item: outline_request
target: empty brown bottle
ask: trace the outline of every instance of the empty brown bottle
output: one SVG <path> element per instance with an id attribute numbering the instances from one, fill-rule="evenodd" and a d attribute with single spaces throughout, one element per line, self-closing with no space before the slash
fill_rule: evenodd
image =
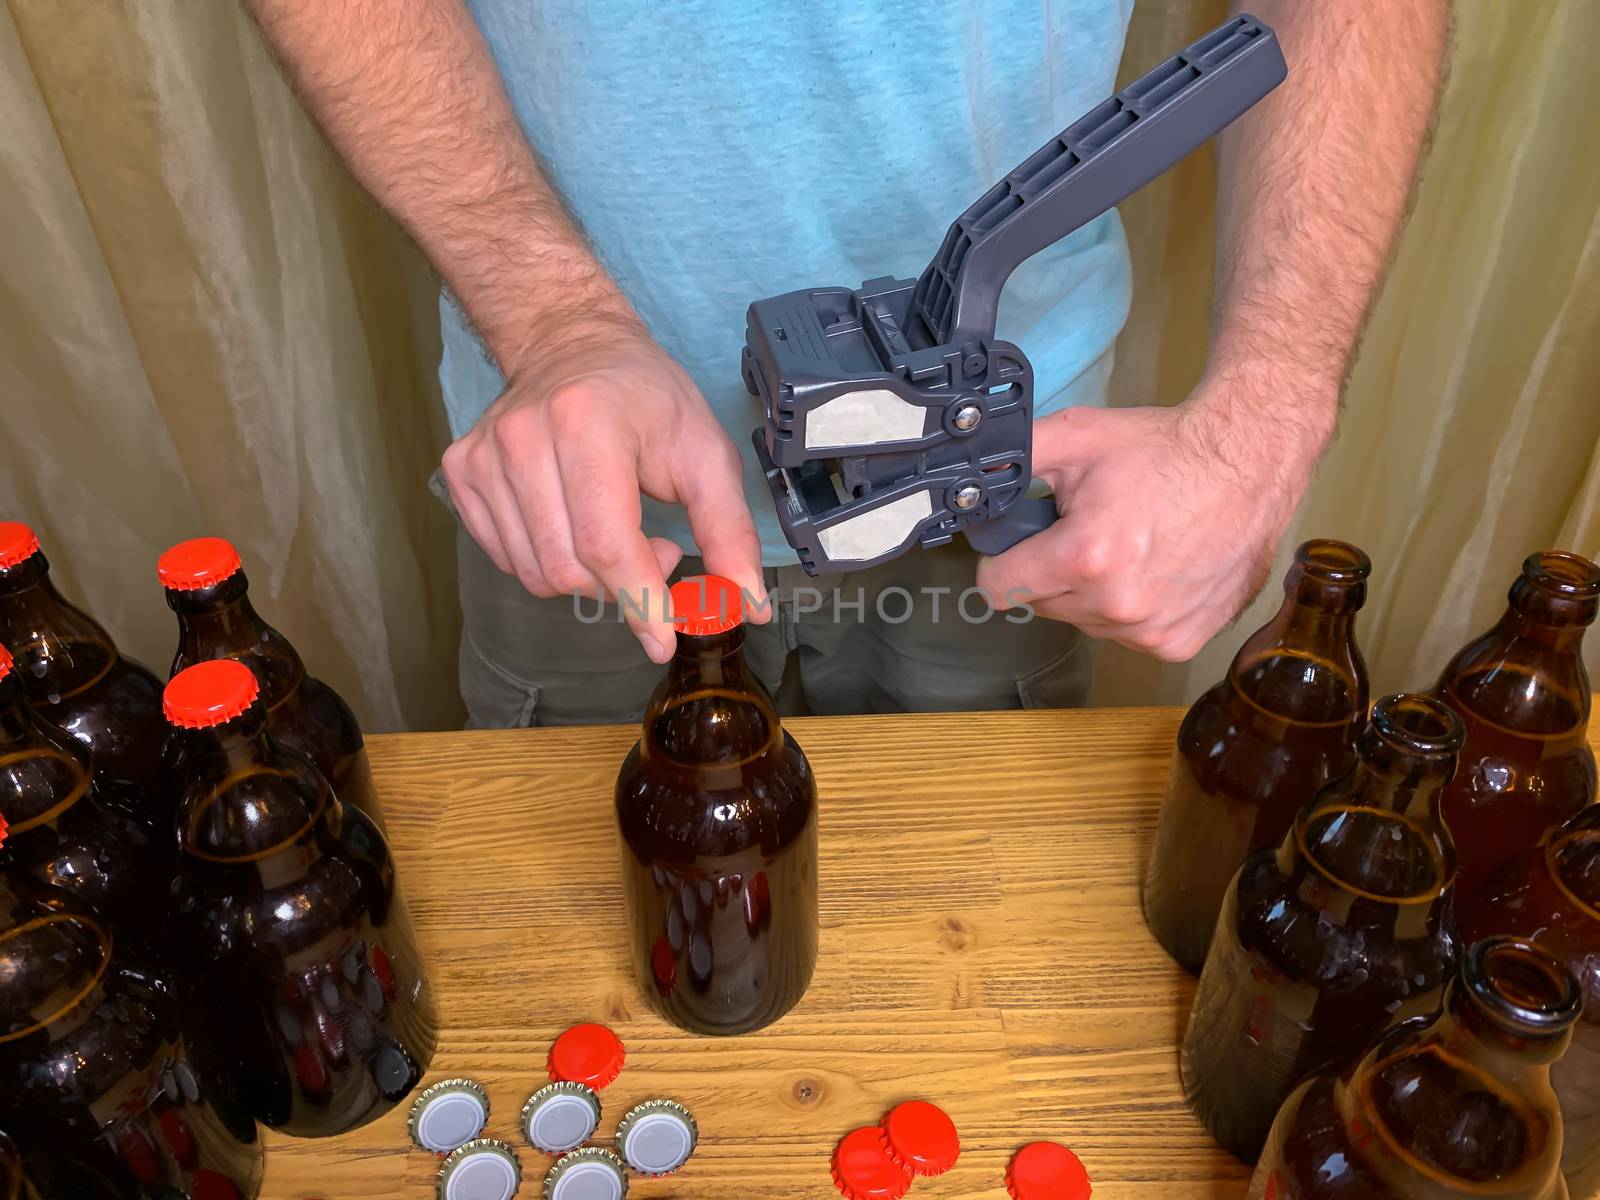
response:
<path id="1" fill-rule="evenodd" d="M 1301 1085 L 1278 1114 L 1248 1194 L 1254 1200 L 1430 1200 L 1491 1196 L 1507 1200 L 1568 1200 L 1559 1169 L 1563 1120 L 1550 1080 L 1550 1065 L 1562 1056 L 1581 1003 L 1576 983 L 1559 963 L 1522 940 L 1492 939 L 1471 945 L 1436 1017 L 1415 1019 L 1385 1034 L 1363 1056 L 1340 1070 L 1320 1073 Z"/>
<path id="2" fill-rule="evenodd" d="M 248 1200 L 259 1192 L 263 1160 L 254 1125 L 227 1121 L 206 1058 L 194 1055 L 195 1026 L 170 976 L 68 894 L 18 878 L 0 876 L 0 1121 L 16 1140 L 41 1200 L 82 1200 L 107 1195 L 112 1184 L 121 1196 L 143 1200 Z"/>
<path id="3" fill-rule="evenodd" d="M 780 1018 L 799 1001 L 809 984 L 818 951 L 816 788 L 810 766 L 794 739 L 781 728 L 771 698 L 744 663 L 742 597 L 736 585 L 718 576 L 684 579 L 670 589 L 678 637 L 675 658 L 646 708 L 642 735 L 620 770 L 615 796 L 633 956 L 640 985 L 662 1015 L 687 1031 L 710 1034 L 736 1034 L 758 1029 Z"/>
<path id="4" fill-rule="evenodd" d="M 91 754 L 83 745 L 38 715 L 26 701 L 19 674 L 8 652 L 0 645 L 0 872 L 17 872 L 76 893 L 106 919 L 149 933 L 161 927 L 172 859 L 170 832 L 164 839 L 134 815 L 105 800 L 101 779 L 90 770 Z"/>
<path id="5" fill-rule="evenodd" d="M 178 616 L 179 640 L 170 675 L 207 659 L 234 658 L 244 661 L 260 677 L 269 730 L 277 741 L 310 759 L 331 783 L 340 800 L 361 810 L 384 828 L 359 725 L 347 704 L 329 685 L 308 674 L 301 658 L 286 638 L 257 614 L 248 597 L 248 583 L 238 551 L 223 538 L 201 537 L 176 544 L 160 556 L 158 570 L 168 604 Z"/>
<path id="6" fill-rule="evenodd" d="M 1341 541 L 1313 540 L 1300 546 L 1284 582 L 1285 600 L 1277 615 L 1248 639 L 1233 660 L 1226 677 L 1200 697 L 1183 719 L 1142 898 L 1148 926 L 1166 950 L 1187 970 L 1197 973 L 1203 964 L 1230 879 L 1249 854 L 1280 843 L 1298 811 L 1326 784 L 1346 773 L 1354 763 L 1354 740 L 1368 712 L 1368 676 L 1354 636 L 1355 614 L 1364 603 L 1370 562 L 1362 551 Z"/>
<path id="7" fill-rule="evenodd" d="M 366 815 L 340 803 L 319 771 L 268 733 L 256 676 L 239 661 L 220 658 L 187 668 L 167 684 L 165 714 L 183 742 L 175 926 L 216 1016 L 228 1029 L 227 1060 L 241 1102 L 260 1122 L 298 1136 L 324 1136 L 348 1131 L 384 1113 L 409 1093 L 429 1064 L 438 1033 L 433 1001 L 385 839 Z"/>
<path id="8" fill-rule="evenodd" d="M 1523 936 L 1562 961 L 1573 974 L 1584 996 L 1583 1016 L 1574 1026 L 1571 1046 L 1550 1072 L 1565 1124 L 1561 1168 L 1574 1197 L 1600 1196 L 1600 806 L 1591 806 L 1567 822 L 1542 845 L 1529 849 L 1498 869 L 1470 896 L 1462 897 L 1459 927 L 1465 940 L 1503 933 Z"/>
<path id="9" fill-rule="evenodd" d="M 1462 716 L 1467 732 L 1460 768 L 1444 799 L 1444 814 L 1458 846 L 1461 894 L 1468 894 L 1501 863 L 1538 843 L 1549 831 L 1593 801 L 1596 793 L 1596 764 L 1586 736 L 1591 701 L 1589 680 L 1581 655 L 1582 637 L 1600 607 L 1600 568 L 1580 555 L 1545 551 L 1528 557 L 1510 591 L 1508 611 L 1492 629 L 1466 646 L 1448 663 L 1434 692 Z"/>
<path id="10" fill-rule="evenodd" d="M 1461 723 L 1451 710 L 1429 697 L 1401 694 L 1380 699 L 1358 742 L 1358 768 L 1326 788 L 1299 814 L 1280 848 L 1259 851 L 1245 862 L 1230 887 L 1199 985 L 1180 1060 L 1190 1105 L 1220 1144 L 1243 1160 L 1253 1161 L 1284 1097 L 1305 1076 L 1356 1055 L 1389 1024 L 1433 1011 L 1459 957 L 1451 907 L 1455 854 L 1439 812 L 1439 793 L 1453 772 L 1462 736 Z"/>
<path id="11" fill-rule="evenodd" d="M 55 724 L 66 730 L 91 750 L 103 790 L 120 805 L 146 816 L 153 826 L 166 827 L 172 817 L 159 792 L 160 752 L 164 730 L 160 713 L 160 682 L 146 667 L 121 655 L 106 630 L 81 610 L 64 600 L 49 578 L 49 566 L 32 528 L 18 522 L 0 522 L 0 643 L 12 651 L 30 703 Z"/>

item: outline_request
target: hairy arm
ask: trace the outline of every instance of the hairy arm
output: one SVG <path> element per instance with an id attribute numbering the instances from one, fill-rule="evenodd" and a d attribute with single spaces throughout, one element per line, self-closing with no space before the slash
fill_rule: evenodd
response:
<path id="1" fill-rule="evenodd" d="M 631 309 L 588 248 L 540 169 L 514 115 L 481 33 L 459 0 L 246 0 L 249 7 L 306 105 L 363 186 L 402 224 L 443 277 L 507 375 L 537 342 L 548 343 L 575 320 L 632 321 Z"/>
<path id="2" fill-rule="evenodd" d="M 458 299 L 506 377 L 506 389 L 443 456 L 444 475 L 465 527 L 502 571 L 515 575 L 535 595 L 588 594 L 615 597 L 646 651 L 657 662 L 669 658 L 676 638 L 667 617 L 666 579 L 683 548 L 641 532 L 641 493 L 684 506 L 708 570 L 735 579 L 754 599 L 763 596 L 759 541 L 745 500 L 739 455 L 690 378 L 653 340 L 567 215 L 523 135 L 484 39 L 461 0 L 246 0 L 305 103 L 362 184 L 406 228 Z M 757 606 L 749 619 L 767 620 L 771 610 Z"/>
<path id="3" fill-rule="evenodd" d="M 1404 213 L 1443 71 L 1449 0 L 1403 0 L 1372 5 L 1353 0 L 1253 0 L 1248 8 L 1278 33 L 1290 68 L 1287 82 L 1222 135 L 1220 146 L 1218 264 L 1211 351 L 1205 375 L 1186 401 L 1172 408 L 1070 409 L 1035 423 L 1035 471 L 1055 488 L 1063 516 L 1054 528 L 981 565 L 979 580 L 992 596 L 1023 595 L 1040 611 L 1102 637 L 1175 661 L 1190 658 L 1261 589 L 1275 551 L 1334 428 L 1343 377 Z"/>
<path id="4" fill-rule="evenodd" d="M 1411 0 L 1373 5 L 1346 0 L 1255 0 L 1244 7 L 1276 30 L 1291 68 L 1284 86 L 1219 138 L 1218 247 L 1211 373 L 1251 373 L 1270 386 L 1239 389 L 1238 407 L 1261 409 L 1255 432 L 1303 442 L 1301 457 L 1316 459 L 1332 434 L 1340 386 L 1405 212 L 1444 65 L 1449 0 Z"/>

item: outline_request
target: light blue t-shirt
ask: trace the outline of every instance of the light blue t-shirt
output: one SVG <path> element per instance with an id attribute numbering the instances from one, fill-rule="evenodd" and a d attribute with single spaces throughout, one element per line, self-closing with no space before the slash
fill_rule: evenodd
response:
<path id="1" fill-rule="evenodd" d="M 527 135 L 602 262 L 656 337 L 697 383 L 746 459 L 746 492 L 761 531 L 766 565 L 793 564 L 749 441 L 763 414 L 740 380 L 746 308 L 753 300 L 806 286 L 856 286 L 875 276 L 915 277 L 937 251 L 949 223 L 1008 171 L 1112 92 L 1132 0 L 785 0 L 677 0 L 469 0 Z M 1130 270 L 1122 226 L 1112 212 L 1018 268 L 1003 294 L 997 334 L 1020 345 L 1035 368 L 1036 412 L 1103 400 L 1112 346 L 1129 310 Z M 502 379 L 452 302 L 441 303 L 444 340 L 441 379 L 454 437 L 468 430 L 502 389 Z M 646 500 L 646 530 L 695 551 L 683 510 Z"/>

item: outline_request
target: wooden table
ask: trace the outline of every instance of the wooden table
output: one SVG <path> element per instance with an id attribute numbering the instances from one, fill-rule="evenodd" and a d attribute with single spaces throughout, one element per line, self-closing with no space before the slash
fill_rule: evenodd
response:
<path id="1" fill-rule="evenodd" d="M 821 961 L 806 999 L 774 1028 L 732 1040 L 690 1037 L 663 1023 L 648 1007 L 629 971 L 611 803 L 615 771 L 636 733 L 627 728 L 374 736 L 371 754 L 403 880 L 440 1000 L 444 1032 L 427 1080 L 463 1074 L 486 1084 L 494 1106 L 487 1134 L 518 1143 L 525 1177 L 519 1197 L 538 1200 L 547 1163 L 515 1136 L 517 1110 L 543 1076 L 553 1036 L 579 1020 L 609 1023 L 627 1042 L 627 1069 L 603 1095 L 606 1139 L 625 1108 L 648 1096 L 676 1097 L 694 1110 L 703 1132 L 699 1153 L 678 1177 L 633 1181 L 631 1200 L 782 1200 L 836 1197 L 827 1168 L 835 1141 L 904 1098 L 925 1097 L 948 1109 L 962 1133 L 963 1155 L 951 1174 L 915 1184 L 912 1197 L 1005 1199 L 1002 1171 L 1015 1147 L 1048 1138 L 1073 1146 L 1092 1173 L 1096 1200 L 1242 1196 L 1248 1172 L 1212 1145 L 1181 1099 L 1176 1050 L 1193 984 L 1159 949 L 1141 921 L 1138 883 L 1151 838 L 1179 710 L 1123 709 L 982 715 L 793 720 L 789 725 L 814 764 L 821 795 Z M 266 1200 L 431 1198 L 437 1162 L 408 1144 L 404 1107 L 354 1134 L 315 1143 L 269 1136 Z"/>

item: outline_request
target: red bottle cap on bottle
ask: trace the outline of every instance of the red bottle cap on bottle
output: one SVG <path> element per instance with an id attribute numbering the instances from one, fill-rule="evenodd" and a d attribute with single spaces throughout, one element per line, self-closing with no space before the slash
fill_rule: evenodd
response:
<path id="1" fill-rule="evenodd" d="M 678 632 L 693 636 L 708 636 L 732 629 L 743 623 L 743 592 L 737 584 L 721 576 L 706 575 L 684 578 L 669 588 L 673 623 Z"/>
<path id="2" fill-rule="evenodd" d="M 1015 1154 L 1007 1168 L 1005 1180 L 1007 1191 L 1014 1200 L 1089 1200 L 1092 1188 L 1087 1171 L 1074 1153 L 1064 1146 L 1050 1142 L 1036 1142 L 1025 1146 Z"/>
<path id="3" fill-rule="evenodd" d="M 840 1141 L 832 1157 L 831 1172 L 836 1188 L 848 1200 L 899 1200 L 910 1190 L 912 1175 L 889 1156 L 884 1147 L 881 1130 L 873 1125 L 854 1130 Z"/>
<path id="4" fill-rule="evenodd" d="M 4 816 L 0 816 L 0 847 L 3 847 L 5 843 L 9 826 Z"/>
<path id="5" fill-rule="evenodd" d="M 13 658 L 8 649 L 0 644 L 0 680 L 4 680 L 10 673 L 13 665 Z"/>
<path id="6" fill-rule="evenodd" d="M 0 570 L 11 568 L 25 561 L 39 550 L 39 542 L 34 530 L 26 524 L 19 522 L 5 521 L 0 523 Z"/>
<path id="7" fill-rule="evenodd" d="M 259 696 L 259 682 L 248 666 L 234 659 L 216 659 L 199 663 L 182 671 L 167 684 L 163 693 L 163 712 L 169 723 L 183 728 L 204 729 L 224 724 L 242 715 Z"/>
<path id="8" fill-rule="evenodd" d="M 951 1118 L 936 1105 L 919 1100 L 904 1102 L 891 1109 L 880 1122 L 884 1149 L 896 1163 L 916 1176 L 938 1176 L 950 1170 L 959 1158 L 960 1146 L 957 1130 Z"/>
<path id="9" fill-rule="evenodd" d="M 625 1058 L 625 1050 L 622 1042 L 610 1029 L 597 1024 L 580 1024 L 569 1029 L 557 1038 L 548 1056 L 547 1069 L 552 1081 L 581 1083 L 596 1090 L 603 1089 L 615 1080 L 621 1072 Z"/>
<path id="10" fill-rule="evenodd" d="M 230 577 L 241 569 L 242 561 L 235 547 L 224 538 L 207 536 L 190 539 L 176 544 L 163 553 L 158 560 L 157 571 L 160 581 L 165 588 L 178 591 L 193 590 L 213 586 Z"/>

